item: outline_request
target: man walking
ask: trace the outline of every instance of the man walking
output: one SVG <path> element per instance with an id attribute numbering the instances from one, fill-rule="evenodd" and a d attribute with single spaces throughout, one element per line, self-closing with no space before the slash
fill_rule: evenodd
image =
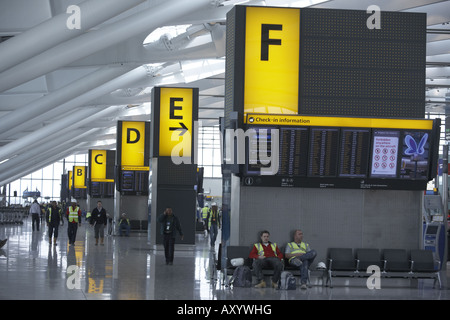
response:
<path id="1" fill-rule="evenodd" d="M 183 241 L 183 235 L 180 223 L 177 217 L 173 213 L 172 207 L 167 207 L 164 212 L 164 213 L 160 215 L 158 219 L 161 224 L 161 228 L 160 229 L 163 236 L 163 241 L 165 252 L 166 264 L 171 265 L 173 264 L 174 254 L 174 248 L 175 242 L 176 232 L 177 230 L 180 235 Z"/>
<path id="2" fill-rule="evenodd" d="M 55 247 L 57 245 L 56 241 L 57 241 L 59 225 L 61 221 L 61 210 L 57 205 L 56 201 L 52 201 L 52 205 L 47 209 L 46 214 L 47 227 L 48 227 L 49 242 L 51 245 L 52 241 L 52 235 L 53 237 L 53 243 Z"/>
<path id="3" fill-rule="evenodd" d="M 40 227 L 40 215 L 41 209 L 36 199 L 35 199 L 30 208 L 30 210 L 29 212 L 32 216 L 32 231 L 36 231 L 35 230 L 35 225 L 37 229 L 36 230 L 39 231 Z"/>
<path id="4" fill-rule="evenodd" d="M 95 245 L 98 245 L 98 241 L 100 236 L 100 244 L 104 246 L 104 230 L 107 224 L 107 219 L 106 210 L 102 207 L 102 203 L 101 201 L 97 201 L 97 207 L 92 210 L 91 215 L 91 224 L 94 225 L 95 241 L 96 239 Z"/>

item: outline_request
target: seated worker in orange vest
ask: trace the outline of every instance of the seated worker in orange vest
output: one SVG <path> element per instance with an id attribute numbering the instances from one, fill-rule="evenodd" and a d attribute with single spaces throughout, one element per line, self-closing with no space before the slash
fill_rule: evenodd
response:
<path id="1" fill-rule="evenodd" d="M 260 233 L 261 242 L 255 243 L 249 255 L 249 258 L 253 258 L 253 267 L 258 283 L 255 287 L 260 288 L 266 287 L 266 283 L 263 278 L 262 268 L 270 268 L 274 269 L 274 273 L 272 279 L 272 287 L 277 289 L 283 266 L 282 261 L 283 255 L 280 251 L 276 243 L 271 243 L 269 240 L 270 235 L 269 231 L 265 230 Z"/>

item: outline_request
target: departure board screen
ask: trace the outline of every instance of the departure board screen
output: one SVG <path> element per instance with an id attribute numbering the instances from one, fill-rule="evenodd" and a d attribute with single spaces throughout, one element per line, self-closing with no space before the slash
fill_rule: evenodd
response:
<path id="1" fill-rule="evenodd" d="M 309 157 L 308 176 L 315 177 L 333 177 L 337 176 L 337 157 L 339 145 L 339 128 L 311 128 Z"/>
<path id="2" fill-rule="evenodd" d="M 350 126 L 345 120 L 341 120 L 342 127 L 329 126 L 283 125 L 249 125 L 245 132 L 245 148 L 246 152 L 245 163 L 241 168 L 242 184 L 249 186 L 269 186 L 292 187 L 372 189 L 425 190 L 427 181 L 433 178 L 436 173 L 436 165 L 438 157 L 439 120 L 425 129 L 408 129 L 404 123 L 402 129 L 379 128 L 375 126 L 361 127 Z M 275 167 L 271 174 L 262 172 Z M 329 118 L 321 118 L 321 122 L 328 122 Z M 315 118 L 302 118 L 304 122 Z"/>
<path id="3" fill-rule="evenodd" d="M 122 171 L 119 179 L 120 187 L 119 191 L 123 194 L 128 195 L 148 195 L 148 187 L 149 171 L 126 171 Z"/>
<path id="4" fill-rule="evenodd" d="M 272 152 L 271 148 L 272 144 L 271 129 L 267 128 L 253 128 L 248 131 L 248 140 L 246 156 L 247 170 L 249 173 L 258 174 L 260 173 L 262 168 L 266 168 L 270 166 L 269 160 L 265 160 L 272 156 Z"/>
<path id="5" fill-rule="evenodd" d="M 306 128 L 280 128 L 280 136 L 279 173 L 280 175 L 297 176 L 307 176 L 308 151 L 308 144 L 309 130 Z"/>
<path id="6" fill-rule="evenodd" d="M 369 156 L 370 134 L 370 129 L 342 129 L 340 150 L 339 173 L 339 177 L 366 177 L 368 169 L 367 165 Z"/>

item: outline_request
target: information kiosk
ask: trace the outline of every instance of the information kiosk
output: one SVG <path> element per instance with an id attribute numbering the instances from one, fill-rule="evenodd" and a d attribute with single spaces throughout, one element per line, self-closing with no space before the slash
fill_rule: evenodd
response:
<path id="1" fill-rule="evenodd" d="M 423 244 L 423 249 L 432 251 L 435 255 L 442 263 L 444 259 L 445 241 L 445 226 L 443 225 L 444 219 L 444 212 L 443 208 L 442 199 L 440 195 L 424 195 L 424 213 L 425 221 L 424 225 Z"/>

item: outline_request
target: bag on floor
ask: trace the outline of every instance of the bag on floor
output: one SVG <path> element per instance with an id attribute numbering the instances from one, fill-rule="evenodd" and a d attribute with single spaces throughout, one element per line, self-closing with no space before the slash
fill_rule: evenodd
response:
<path id="1" fill-rule="evenodd" d="M 286 271 L 282 271 L 280 279 L 278 285 L 278 289 L 283 290 L 295 290 L 296 288 L 296 279 L 291 272 Z"/>
<path id="2" fill-rule="evenodd" d="M 247 266 L 238 266 L 234 271 L 232 278 L 230 282 L 234 287 L 251 287 L 252 281 L 252 274 L 250 268 Z"/>

